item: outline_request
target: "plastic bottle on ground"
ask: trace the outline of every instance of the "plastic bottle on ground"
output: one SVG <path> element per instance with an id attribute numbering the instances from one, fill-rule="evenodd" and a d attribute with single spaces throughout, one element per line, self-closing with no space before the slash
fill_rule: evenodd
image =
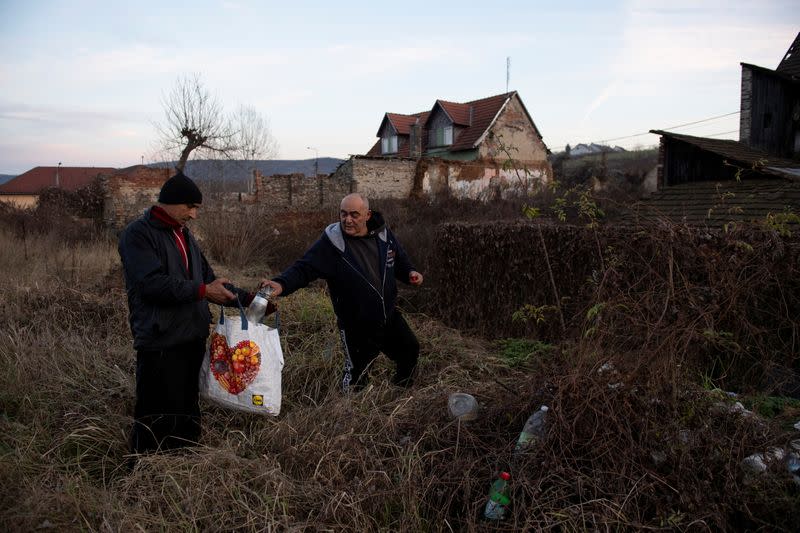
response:
<path id="1" fill-rule="evenodd" d="M 489 499 L 486 504 L 484 512 L 484 517 L 489 520 L 500 520 L 505 517 L 510 501 L 508 483 L 511 477 L 508 472 L 501 472 L 499 478 L 492 483 L 489 494 Z"/>
<path id="2" fill-rule="evenodd" d="M 452 416 L 462 421 L 474 420 L 478 415 L 478 405 L 476 399 L 471 395 L 458 392 L 450 395 L 448 401 L 448 406 Z"/>
<path id="3" fill-rule="evenodd" d="M 519 454 L 532 446 L 537 441 L 542 440 L 545 436 L 545 431 L 546 415 L 549 408 L 545 405 L 543 405 L 527 419 L 519 436 L 514 450 L 514 454 Z"/>

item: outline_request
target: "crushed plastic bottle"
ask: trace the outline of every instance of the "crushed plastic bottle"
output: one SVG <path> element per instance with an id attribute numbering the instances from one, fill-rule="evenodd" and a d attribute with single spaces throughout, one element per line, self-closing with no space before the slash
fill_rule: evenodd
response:
<path id="1" fill-rule="evenodd" d="M 505 516 L 510 502 L 508 482 L 511 476 L 508 472 L 501 472 L 499 478 L 492 483 L 489 494 L 489 498 L 486 504 L 484 512 L 484 517 L 489 520 L 502 520 Z"/>
<path id="2" fill-rule="evenodd" d="M 260 323 L 266 313 L 269 299 L 272 293 L 272 287 L 266 286 L 258 290 L 252 301 L 248 307 L 245 313 L 248 322 L 255 323 Z"/>
<path id="3" fill-rule="evenodd" d="M 478 405 L 476 400 L 472 395 L 458 392 L 450 395 L 448 401 L 449 410 L 452 416 L 462 421 L 467 421 L 476 419 L 478 415 Z"/>
<path id="4" fill-rule="evenodd" d="M 527 419 L 519 436 L 514 451 L 515 455 L 521 453 L 532 446 L 537 441 L 542 440 L 545 436 L 545 431 L 546 415 L 549 409 L 547 405 L 543 405 Z"/>

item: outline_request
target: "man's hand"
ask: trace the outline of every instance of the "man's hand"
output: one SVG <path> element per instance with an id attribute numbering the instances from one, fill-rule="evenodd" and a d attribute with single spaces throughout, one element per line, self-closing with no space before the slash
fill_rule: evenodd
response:
<path id="1" fill-rule="evenodd" d="M 231 302 L 235 297 L 234 293 L 225 288 L 223 284 L 231 284 L 230 280 L 226 278 L 219 278 L 206 285 L 206 299 L 213 303 L 220 304 L 225 304 Z"/>
<path id="2" fill-rule="evenodd" d="M 411 271 L 409 274 L 409 283 L 415 286 L 419 286 L 423 284 L 423 278 L 422 274 L 416 271 Z"/>
<path id="3" fill-rule="evenodd" d="M 278 282 L 266 279 L 263 279 L 258 287 L 261 288 L 268 286 L 272 288 L 272 292 L 271 297 L 277 297 L 282 293 L 283 289 L 282 285 Z"/>

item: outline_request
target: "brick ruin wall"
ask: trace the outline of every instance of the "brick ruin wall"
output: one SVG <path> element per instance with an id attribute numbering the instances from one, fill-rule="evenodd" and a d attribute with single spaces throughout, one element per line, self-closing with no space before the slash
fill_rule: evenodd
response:
<path id="1" fill-rule="evenodd" d="M 317 209 L 330 206 L 338 206 L 342 197 L 353 191 L 351 180 L 345 175 L 338 175 L 310 177 L 300 174 L 264 176 L 257 173 L 254 182 L 254 194 L 242 196 L 242 201 L 268 208 L 296 210 L 300 211 Z"/>
<path id="2" fill-rule="evenodd" d="M 338 170 L 342 171 L 343 179 L 351 179 L 354 183 L 354 192 L 359 192 L 370 198 L 399 199 L 408 198 L 414 189 L 417 164 L 417 159 L 401 158 L 377 158 L 355 157 L 350 159 L 351 164 L 347 169 L 344 165 Z"/>
<path id="3" fill-rule="evenodd" d="M 252 194 L 232 193 L 223 198 L 218 195 L 213 198 L 223 200 L 219 205 L 226 209 L 237 209 L 241 206 L 256 206 L 270 210 L 310 211 L 338 206 L 342 197 L 352 192 L 359 192 L 372 199 L 402 199 L 418 194 L 434 196 L 444 195 L 485 200 L 517 194 L 521 182 L 547 181 L 553 172 L 548 163 L 527 165 L 528 176 L 513 169 L 503 169 L 501 164 L 493 161 L 457 161 L 428 158 L 419 159 L 354 156 L 340 166 L 332 175 L 313 178 L 298 174 L 264 176 L 256 172 Z M 107 227 L 119 230 L 156 201 L 161 186 L 171 173 L 170 169 L 155 169 L 147 167 L 134 167 L 102 178 L 105 192 L 103 218 Z"/>
<path id="4" fill-rule="evenodd" d="M 146 209 L 156 202 L 162 184 L 169 178 L 171 169 L 163 168 L 152 168 L 139 166 L 112 174 L 100 177 L 104 192 L 103 221 L 106 226 L 117 231 L 124 228 L 126 224 L 137 217 Z"/>

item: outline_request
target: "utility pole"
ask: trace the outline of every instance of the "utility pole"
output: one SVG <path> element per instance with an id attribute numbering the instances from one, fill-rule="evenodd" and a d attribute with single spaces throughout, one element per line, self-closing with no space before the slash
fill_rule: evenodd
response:
<path id="1" fill-rule="evenodd" d="M 315 178 L 317 177 L 319 173 L 318 168 L 318 152 L 317 148 L 308 146 L 307 149 L 312 150 L 315 152 L 314 176 Z"/>
<path id="2" fill-rule="evenodd" d="M 55 177 L 55 185 L 57 188 L 60 187 L 60 168 L 62 164 L 61 162 L 58 162 L 58 164 Z"/>

